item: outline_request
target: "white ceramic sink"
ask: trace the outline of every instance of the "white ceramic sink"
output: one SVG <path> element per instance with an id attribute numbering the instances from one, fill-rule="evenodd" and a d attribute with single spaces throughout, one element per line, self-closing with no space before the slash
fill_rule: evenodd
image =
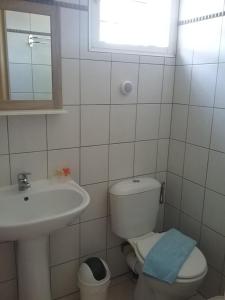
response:
<path id="1" fill-rule="evenodd" d="M 50 180 L 43 180 L 41 181 L 32 182 L 31 188 L 24 192 L 19 192 L 17 185 L 0 188 L 0 240 L 18 240 L 32 238 L 40 235 L 47 234 L 57 229 L 65 226 L 71 223 L 75 217 L 79 215 L 89 204 L 89 194 L 74 182 L 70 181 L 63 183 Z"/>
<path id="2" fill-rule="evenodd" d="M 90 199 L 88 193 L 73 181 L 62 182 L 54 180 L 40 180 L 42 181 L 31 182 L 31 188 L 23 192 L 19 191 L 17 185 L 0 188 L 0 241 L 17 240 L 17 257 L 19 290 L 19 300 L 51 300 L 50 280 L 49 271 L 49 237 L 49 233 L 56 230 L 71 224 L 75 218 L 81 214 L 84 209 L 88 206 Z"/>

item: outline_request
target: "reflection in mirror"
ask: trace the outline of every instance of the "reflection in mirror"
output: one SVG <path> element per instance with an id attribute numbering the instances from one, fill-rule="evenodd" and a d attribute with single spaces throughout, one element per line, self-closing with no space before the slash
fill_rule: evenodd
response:
<path id="1" fill-rule="evenodd" d="M 6 10 L 4 13 L 5 25 L 6 51 L 8 70 L 9 98 L 11 100 L 52 100 L 52 70 L 51 47 L 51 43 L 52 39 L 51 34 L 51 24 L 50 16 L 28 13 Z"/>

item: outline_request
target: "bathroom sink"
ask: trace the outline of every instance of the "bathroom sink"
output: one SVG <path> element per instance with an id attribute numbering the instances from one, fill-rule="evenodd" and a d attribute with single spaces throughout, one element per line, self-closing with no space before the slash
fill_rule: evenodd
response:
<path id="1" fill-rule="evenodd" d="M 54 179 L 50 180 L 43 180 L 31 182 L 31 187 L 25 191 L 19 191 L 17 185 L 0 188 L 0 241 L 17 241 L 17 263 L 19 290 L 19 300 L 51 300 L 51 295 L 49 265 L 49 233 L 56 230 L 71 224 L 77 216 L 79 216 L 88 205 L 90 201 L 88 193 L 72 180 L 64 182 Z"/>
<path id="2" fill-rule="evenodd" d="M 42 180 L 40 181 L 32 182 L 31 188 L 24 192 L 18 191 L 18 187 L 17 185 L 0 188 L 0 240 L 17 240 L 34 238 L 38 236 L 47 234 L 55 230 L 63 227 L 71 223 L 89 204 L 89 195 L 79 185 L 72 181 L 62 183 L 58 181 L 48 180 Z"/>

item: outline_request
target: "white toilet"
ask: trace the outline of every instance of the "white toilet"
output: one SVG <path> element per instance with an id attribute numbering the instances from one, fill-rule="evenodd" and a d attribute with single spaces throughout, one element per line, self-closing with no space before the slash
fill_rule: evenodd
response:
<path id="1" fill-rule="evenodd" d="M 115 184 L 110 188 L 110 203 L 112 230 L 116 235 L 127 240 L 133 248 L 135 255 L 128 254 L 127 260 L 130 264 L 135 272 L 138 273 L 139 277 L 135 291 L 134 300 L 180 300 L 187 299 L 195 294 L 201 283 L 207 273 L 207 263 L 205 257 L 196 246 L 182 267 L 175 283 L 169 284 L 145 275 L 142 272 L 145 257 L 153 246 L 160 238 L 165 233 L 153 233 L 155 227 L 159 208 L 159 203 L 161 184 L 153 178 L 145 177 L 142 178 L 129 179 Z"/>

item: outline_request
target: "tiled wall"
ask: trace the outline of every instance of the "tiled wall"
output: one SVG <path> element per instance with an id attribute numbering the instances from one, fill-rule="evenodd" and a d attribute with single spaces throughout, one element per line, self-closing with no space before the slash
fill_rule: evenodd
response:
<path id="1" fill-rule="evenodd" d="M 225 255 L 225 20 L 223 16 L 179 26 L 179 30 L 177 54 L 171 128 L 171 135 L 168 164 L 167 191 L 167 201 L 165 219 L 165 229 L 173 226 L 177 227 L 197 240 L 200 247 L 207 259 L 209 267 L 209 272 L 201 292 L 208 297 L 221 293 L 224 287 L 225 273 L 224 259 Z M 183 20 L 198 16 L 203 16 L 211 13 L 223 11 L 224 1 L 194 1 L 186 0 L 181 2 L 181 11 L 180 18 Z"/>
<path id="2" fill-rule="evenodd" d="M 50 241 L 52 294 L 54 299 L 75 300 L 78 289 L 76 285 L 76 275 L 79 265 L 87 256 L 98 255 L 106 259 L 114 277 L 127 272 L 127 267 L 119 247 L 121 241 L 110 232 L 109 214 L 107 198 L 107 188 L 114 181 L 136 175 L 151 175 L 164 180 L 167 169 L 167 158 L 169 142 L 174 72 L 174 60 L 157 57 L 88 52 L 88 12 L 65 8 L 61 8 L 62 48 L 62 70 L 63 98 L 65 107 L 69 113 L 64 115 L 52 116 L 18 116 L 0 119 L 0 186 L 16 183 L 16 174 L 23 170 L 32 172 L 32 181 L 41 178 L 51 177 L 57 168 L 68 165 L 72 168 L 74 179 L 78 182 L 91 194 L 91 204 L 77 223 L 52 234 Z M 0 299 L 9 300 L 16 300 L 16 272 L 14 247 L 12 243 L 0 243 Z M 128 96 L 122 96 L 119 91 L 120 82 L 124 80 L 131 80 L 134 85 L 133 93 Z"/>

